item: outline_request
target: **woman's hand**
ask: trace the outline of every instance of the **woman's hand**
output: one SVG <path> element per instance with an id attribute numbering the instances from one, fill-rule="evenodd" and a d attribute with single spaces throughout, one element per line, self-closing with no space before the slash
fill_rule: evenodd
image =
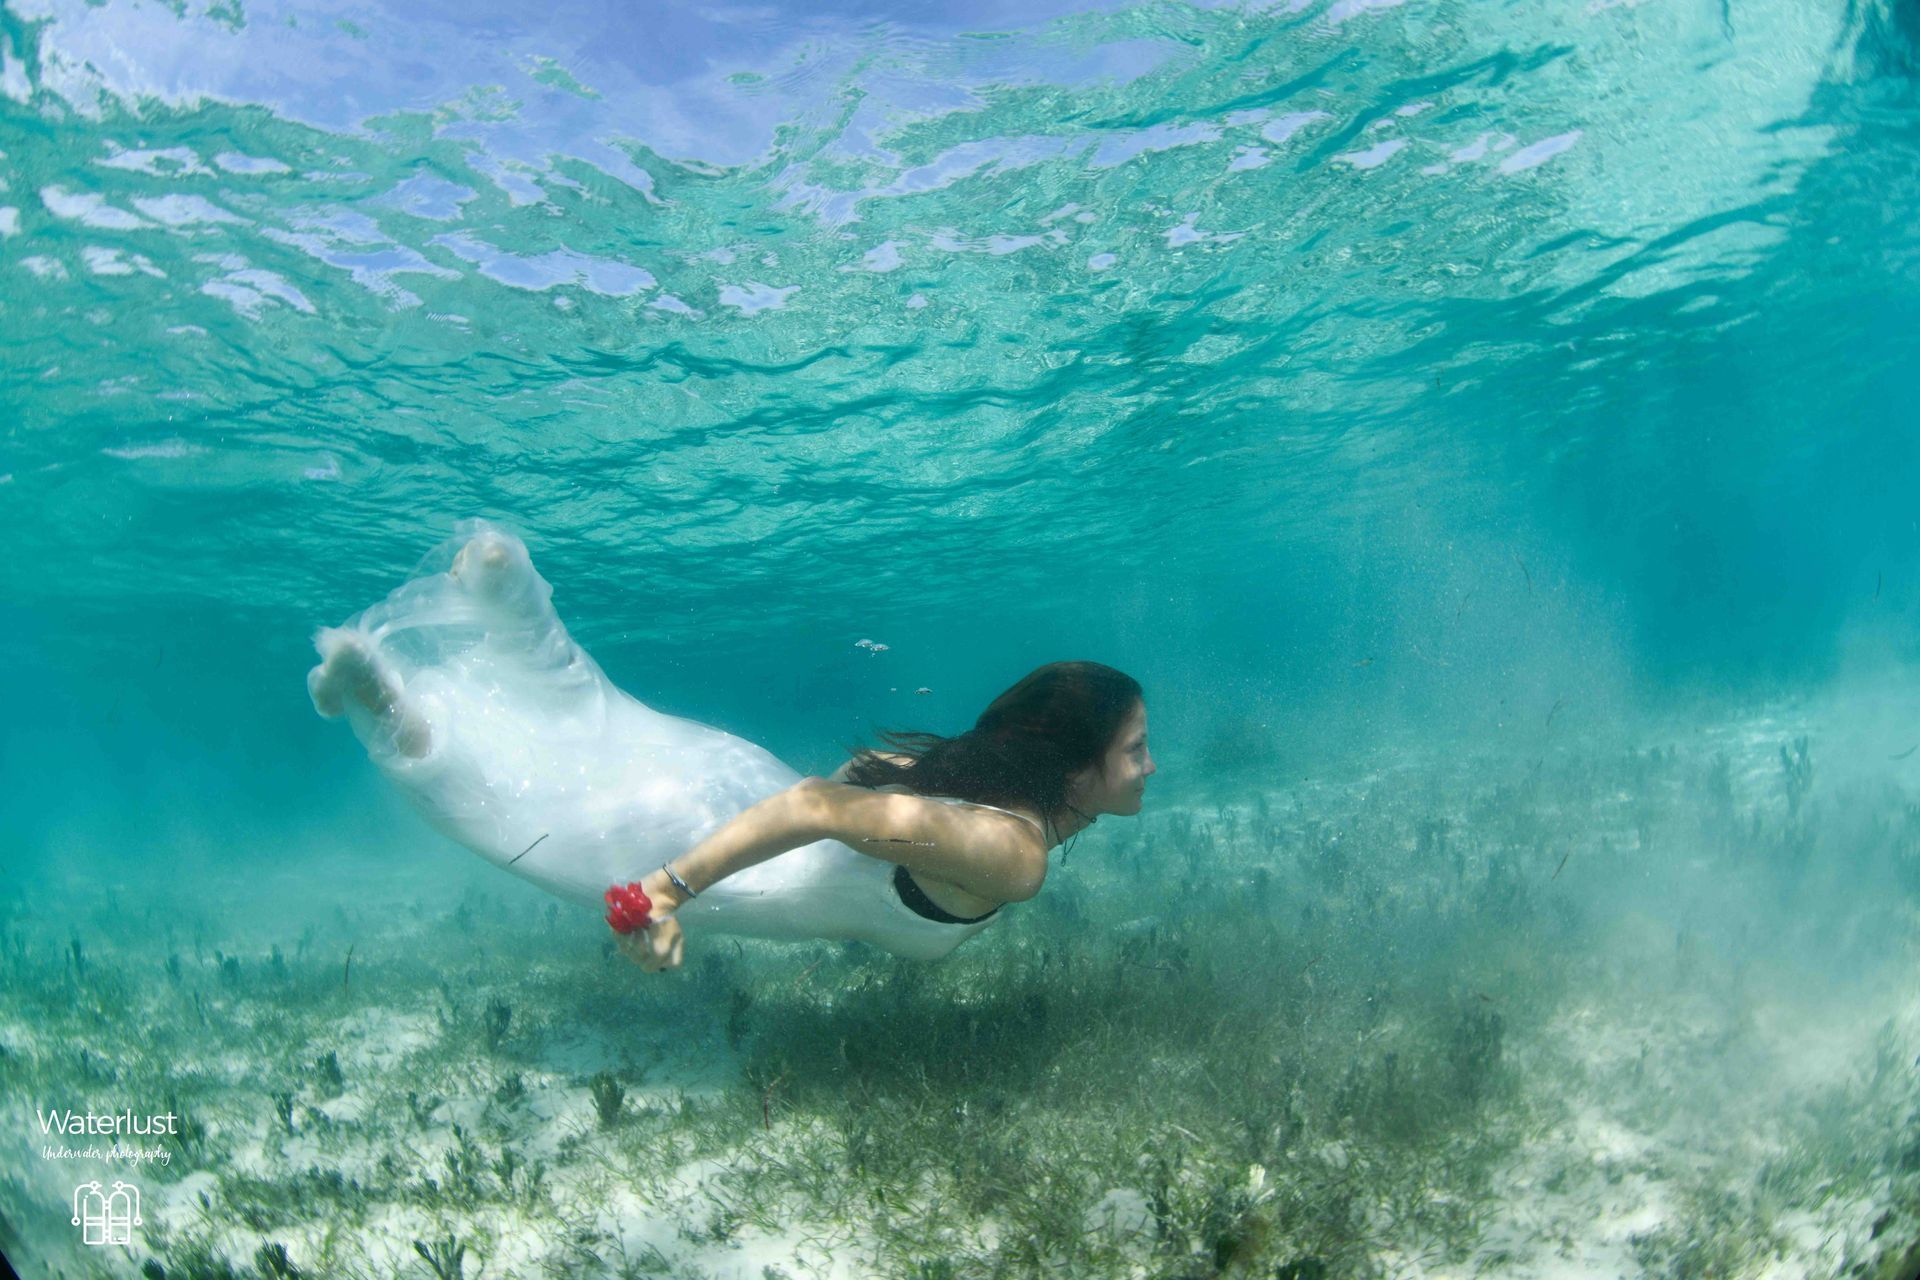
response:
<path id="1" fill-rule="evenodd" d="M 618 945 L 621 951 L 648 973 L 681 966 L 685 942 L 681 929 L 671 912 L 685 900 L 661 869 L 640 878 L 642 888 L 652 904 L 649 927 L 618 936 Z"/>

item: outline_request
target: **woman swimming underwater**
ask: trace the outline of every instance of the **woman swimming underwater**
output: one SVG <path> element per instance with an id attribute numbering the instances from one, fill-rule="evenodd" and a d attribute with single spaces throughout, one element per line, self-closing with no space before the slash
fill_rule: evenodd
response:
<path id="1" fill-rule="evenodd" d="M 970 730 L 950 738 L 921 733 L 883 735 L 892 752 L 862 748 L 830 778 L 802 778 L 763 749 L 709 726 L 656 712 L 618 689 L 565 631 L 521 540 L 482 521 L 467 521 L 384 601 L 315 636 L 322 661 L 308 675 L 308 692 L 321 716 L 346 716 L 372 758 L 440 831 L 560 897 L 598 907 L 610 887 L 637 881 L 651 905 L 649 927 L 622 935 L 620 947 L 648 972 L 681 965 L 686 929 L 782 939 L 858 939 L 903 957 L 935 960 L 986 927 L 1003 904 L 1033 897 L 1045 879 L 1048 851 L 1104 814 L 1136 815 L 1153 772 L 1142 689 L 1130 676 L 1093 662 L 1042 665 L 993 701 Z"/>

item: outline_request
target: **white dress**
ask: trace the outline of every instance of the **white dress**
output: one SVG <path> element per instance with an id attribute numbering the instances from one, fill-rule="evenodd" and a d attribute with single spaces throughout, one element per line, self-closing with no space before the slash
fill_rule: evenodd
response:
<path id="1" fill-rule="evenodd" d="M 484 521 L 469 520 L 425 559 L 413 578 L 342 625 L 315 635 L 323 657 L 349 632 L 363 636 L 431 732 L 428 753 L 418 759 L 400 753 L 390 731 L 356 700 L 347 699 L 346 715 L 374 761 L 437 829 L 490 861 L 565 899 L 600 910 L 606 888 L 638 879 L 687 850 L 741 810 L 798 782 L 800 775 L 762 748 L 714 728 L 655 711 L 618 689 L 570 636 L 551 606 L 551 587 L 536 571 L 521 540 Z M 835 841 L 819 841 L 774 857 L 709 887 L 675 913 L 691 940 L 708 931 L 781 939 L 854 939 L 914 960 L 939 958 L 992 922 L 944 923 L 913 912 L 899 899 L 891 865 Z"/>

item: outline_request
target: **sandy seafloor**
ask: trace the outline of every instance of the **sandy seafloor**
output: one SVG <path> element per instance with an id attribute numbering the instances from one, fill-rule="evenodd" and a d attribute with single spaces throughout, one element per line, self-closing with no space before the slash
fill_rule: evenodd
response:
<path id="1" fill-rule="evenodd" d="M 1920 946 L 1920 765 L 1880 728 L 1794 705 L 1724 724 L 1523 751 L 1393 759 L 1098 825 L 1041 894 L 939 966 L 917 966 L 839 943 L 793 947 L 690 936 L 686 971 L 650 978 L 609 952 L 604 925 L 464 856 L 392 806 L 401 857 L 310 845 L 262 850 L 257 874 L 110 882 L 75 848 L 60 882 L 8 886 L 0 1012 L 7 1248 L 25 1275 L 646 1275 L 729 1278 L 1012 1275 L 1517 1277 L 1907 1277 L 1920 1235 Z M 164 1165 L 47 1159 L 39 1110 L 128 1108 L 189 1114 L 197 1133 L 167 1142 Z M 143 1188 L 132 1247 L 82 1248 L 66 1211 L 76 1180 L 111 1174 Z M 1127 993 L 1191 1013 L 1125 1028 Z M 592 1083 L 605 1072 L 622 1088 L 618 1118 L 603 1124 Z M 1028 1018 L 1016 1036 L 996 1033 L 1003 980 Z M 1805 734 L 1814 772 L 1795 797 L 1787 776 Z M 774 1037 L 804 1034 L 839 1047 L 791 1054 Z"/>

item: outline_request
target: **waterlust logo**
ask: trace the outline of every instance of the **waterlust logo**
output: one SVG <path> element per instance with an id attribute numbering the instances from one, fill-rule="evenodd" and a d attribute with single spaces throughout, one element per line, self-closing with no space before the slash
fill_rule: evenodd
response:
<path id="1" fill-rule="evenodd" d="M 137 1186 L 116 1179 L 109 1192 L 95 1179 L 75 1186 L 72 1199 L 72 1225 L 81 1227 L 83 1242 L 88 1245 L 131 1245 L 132 1227 L 144 1224 L 140 1214 L 140 1193 Z"/>
<path id="2" fill-rule="evenodd" d="M 136 1114 L 130 1108 L 114 1113 L 68 1110 L 47 1111 L 35 1108 L 43 1135 L 69 1137 L 96 1135 L 159 1137 L 179 1137 L 179 1116 L 174 1112 Z M 170 1164 L 172 1151 L 160 1142 L 145 1147 L 120 1140 L 109 1144 L 91 1143 L 81 1146 L 64 1142 L 45 1144 L 41 1154 L 45 1159 L 96 1160 L 114 1162 Z"/>
<path id="3" fill-rule="evenodd" d="M 57 1132 L 64 1136 L 88 1135 L 106 1135 L 123 1136 L 129 1134 L 142 1136 L 175 1135 L 177 1116 L 174 1112 L 134 1114 L 129 1107 L 116 1114 L 91 1112 L 63 1111 L 48 1112 L 36 1107 L 36 1114 L 44 1136 Z"/>

